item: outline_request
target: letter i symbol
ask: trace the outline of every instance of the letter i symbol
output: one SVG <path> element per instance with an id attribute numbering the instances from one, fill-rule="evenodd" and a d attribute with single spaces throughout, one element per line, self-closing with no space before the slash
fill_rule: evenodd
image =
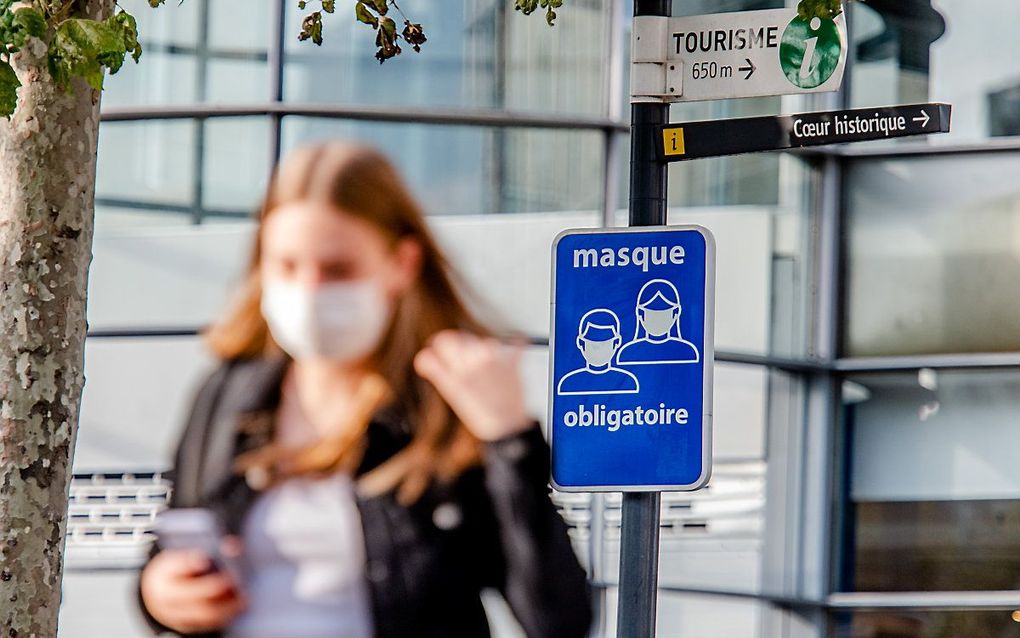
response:
<path id="1" fill-rule="evenodd" d="M 684 132 L 683 127 L 663 130 L 664 154 L 668 156 L 682 155 L 685 154 L 685 147 Z"/>
<path id="2" fill-rule="evenodd" d="M 818 36 L 805 40 L 805 51 L 801 67 L 799 73 L 799 77 L 803 80 L 807 79 L 811 72 L 812 63 L 815 55 L 818 40 Z M 812 31 L 817 32 L 821 25 L 821 21 L 819 17 L 814 17 L 809 24 Z"/>

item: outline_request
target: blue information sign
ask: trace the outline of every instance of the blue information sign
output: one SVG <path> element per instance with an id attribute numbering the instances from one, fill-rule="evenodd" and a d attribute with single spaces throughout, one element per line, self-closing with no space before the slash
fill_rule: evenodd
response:
<path id="1" fill-rule="evenodd" d="M 557 239 L 553 248 L 550 423 L 553 484 L 563 491 L 624 491 L 693 490 L 704 486 L 710 476 L 715 242 L 708 229 L 692 226 L 565 231 Z"/>

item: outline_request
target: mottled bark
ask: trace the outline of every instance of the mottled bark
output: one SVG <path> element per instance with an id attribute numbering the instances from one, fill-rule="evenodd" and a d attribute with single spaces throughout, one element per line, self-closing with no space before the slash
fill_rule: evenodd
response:
<path id="1" fill-rule="evenodd" d="M 54 637 L 57 629 L 70 466 L 84 376 L 83 357 L 86 326 L 86 285 L 92 245 L 99 94 L 77 78 L 69 94 L 54 84 L 46 71 L 46 45 L 33 39 L 12 61 L 21 81 L 17 111 L 10 122 L 0 120 L 0 638 Z M 95 17 L 110 15 L 113 0 L 87 0 L 79 15 Z"/>

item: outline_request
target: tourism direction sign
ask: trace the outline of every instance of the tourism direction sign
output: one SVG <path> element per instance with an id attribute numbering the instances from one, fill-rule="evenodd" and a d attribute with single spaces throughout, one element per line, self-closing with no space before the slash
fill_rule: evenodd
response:
<path id="1" fill-rule="evenodd" d="M 949 132 L 952 106 L 940 102 L 872 108 L 695 122 L 666 125 L 661 128 L 660 161 L 679 161 L 744 153 L 886 139 L 926 134 Z"/>
<path id="2" fill-rule="evenodd" d="M 635 100 L 680 102 L 833 91 L 840 88 L 847 56 L 847 35 L 845 17 L 841 11 L 833 16 L 827 7 L 813 9 L 788 8 L 726 13 L 674 18 L 655 16 L 635 17 L 632 37 L 631 93 Z"/>
<path id="3" fill-rule="evenodd" d="M 711 433 L 715 246 L 709 230 L 695 226 L 680 226 L 566 231 L 557 238 L 553 248 L 550 386 L 550 428 L 553 484 L 566 491 L 630 491 L 695 490 L 707 483 L 711 465 Z"/>

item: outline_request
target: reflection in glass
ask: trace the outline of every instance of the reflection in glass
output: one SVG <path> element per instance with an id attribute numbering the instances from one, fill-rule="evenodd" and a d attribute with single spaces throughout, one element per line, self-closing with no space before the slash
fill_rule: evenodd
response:
<path id="1" fill-rule="evenodd" d="M 259 117 L 233 118 L 211 118 L 205 121 L 179 120 L 157 120 L 130 122 L 107 122 L 102 125 L 99 145 L 97 179 L 97 208 L 103 211 L 105 225 L 149 223 L 162 223 L 187 217 L 195 224 L 214 218 L 244 219 L 256 208 L 269 173 L 269 130 L 267 120 Z M 146 212 L 164 221 L 144 222 L 136 218 Z"/>
<path id="2" fill-rule="evenodd" d="M 669 204 L 676 206 L 708 206 L 753 205 L 774 206 L 778 203 L 780 178 L 780 155 L 772 153 L 751 154 L 674 163 L 669 164 Z M 670 109 L 670 122 L 675 123 L 768 115 L 774 115 L 782 109 L 779 97 L 739 100 L 728 100 L 673 104 Z"/>
<path id="3" fill-rule="evenodd" d="M 188 104 L 198 101 L 199 89 L 197 85 L 198 65 L 195 57 L 168 53 L 154 48 L 145 52 L 138 68 L 130 61 L 115 75 L 106 75 L 100 108 L 134 106 Z"/>
<path id="4" fill-rule="evenodd" d="M 832 622 L 831 638 L 1020 638 L 1020 624 L 1013 616 L 1014 612 L 1008 611 L 891 612 L 861 612 L 835 615 Z"/>
<path id="5" fill-rule="evenodd" d="M 475 2 L 420 2 L 404 8 L 412 19 L 423 24 L 429 41 L 417 55 L 408 46 L 400 57 L 381 65 L 374 59 L 374 32 L 340 12 L 325 24 L 323 46 L 316 47 L 289 37 L 286 41 L 285 95 L 290 101 L 421 106 L 442 106 L 500 108 L 528 111 L 597 115 L 606 112 L 608 75 L 605 48 L 610 15 L 610 0 L 589 0 L 559 12 L 555 28 L 550 29 L 541 15 L 524 16 L 503 0 L 482 0 Z M 288 2 L 286 32 L 294 33 L 305 13 Z"/>
<path id="6" fill-rule="evenodd" d="M 861 160 L 848 163 L 846 240 L 848 264 L 845 347 L 851 356 L 1020 351 L 1020 322 L 1016 319 L 1020 296 L 1020 183 L 1014 178 L 1020 171 L 1020 157 L 1009 155 L 974 155 L 936 158 Z"/>
<path id="7" fill-rule="evenodd" d="M 118 74 L 108 76 L 102 102 L 104 107 L 119 107 L 204 102 L 240 102 L 263 101 L 269 99 L 269 78 L 267 60 L 270 8 L 273 0 L 191 0 L 185 2 L 169 2 L 154 10 L 146 0 L 122 0 L 119 4 L 137 18 L 144 53 L 138 65 L 128 62 Z"/>
<path id="8" fill-rule="evenodd" d="M 166 121 L 108 122 L 102 124 L 99 138 L 96 194 L 97 204 L 115 205 L 156 204 L 175 206 L 191 206 L 193 199 L 193 190 L 197 176 L 195 147 L 196 123 L 188 120 L 170 120 Z"/>
<path id="9" fill-rule="evenodd" d="M 879 503 L 860 503 L 856 504 L 855 589 L 862 591 L 919 591 L 1016 590 L 1020 585 L 1020 541 L 1016 538 L 1020 528 L 1020 502 L 1013 500 L 990 501 Z"/>
<path id="10" fill-rule="evenodd" d="M 673 0 L 672 16 L 691 16 L 714 13 L 781 8 L 785 6 L 784 0 Z"/>
<path id="11" fill-rule="evenodd" d="M 602 150 L 601 135 L 596 132 L 555 131 L 536 129 L 492 129 L 473 127 L 354 122 L 290 116 L 283 122 L 283 143 L 285 151 L 302 143 L 327 138 L 350 138 L 375 145 L 393 158 L 431 215 L 533 212 L 576 212 L 597 210 L 601 204 Z"/>
<path id="12" fill-rule="evenodd" d="M 204 121 L 202 209 L 214 211 L 253 212 L 258 206 L 270 173 L 268 143 L 270 138 L 268 121 L 258 117 L 240 118 L 215 118 Z"/>
<path id="13" fill-rule="evenodd" d="M 919 373 L 857 375 L 844 384 L 845 416 L 852 448 L 843 581 L 844 588 L 861 591 L 894 591 L 1007 590 L 1020 589 L 1020 464 L 1016 464 L 1016 451 L 1020 446 L 1020 431 L 1015 426 L 1020 393 L 1020 372 L 939 372 L 924 370 Z"/>
<path id="14" fill-rule="evenodd" d="M 95 228 L 97 236 L 101 235 L 108 231 L 122 231 L 129 228 L 152 228 L 172 226 L 186 226 L 194 223 L 194 216 L 190 211 L 168 210 L 162 207 L 141 209 L 124 206 L 105 206 L 98 203 L 95 208 Z M 94 304 L 94 294 L 90 291 L 89 305 Z"/>
<path id="15" fill-rule="evenodd" d="M 932 6 L 932 0 L 877 0 L 864 7 L 853 6 L 851 36 L 855 57 L 853 102 L 862 106 L 884 103 L 926 102 L 929 94 L 929 77 L 933 63 L 933 42 L 939 41 L 946 29 L 945 13 Z"/>
<path id="16" fill-rule="evenodd" d="M 772 153 L 713 158 L 686 162 L 676 162 L 669 165 L 669 204 L 677 206 L 774 206 L 778 203 L 780 155 Z"/>
<path id="17" fill-rule="evenodd" d="M 119 0 L 118 5 L 130 13 L 136 18 L 143 47 L 147 44 L 163 46 L 186 47 L 193 47 L 197 45 L 203 9 L 210 0 L 199 0 L 195 2 L 169 2 L 163 7 L 154 10 L 147 0 Z"/>
<path id="18" fill-rule="evenodd" d="M 782 206 L 676 206 L 669 209 L 668 224 L 697 224 L 707 227 L 715 235 L 717 248 L 716 271 L 716 348 L 721 350 L 793 357 L 803 356 L 807 348 L 807 315 L 811 260 L 811 211 L 795 197 Z M 787 176 L 798 175 L 805 168 L 794 158 L 775 156 Z M 626 210 L 620 210 L 617 224 L 626 225 Z M 769 183 L 775 189 L 778 176 L 773 175 Z M 671 193 L 679 190 L 671 179 Z"/>
<path id="19" fill-rule="evenodd" d="M 925 139 L 934 144 L 979 140 L 988 137 L 1020 134 L 1017 122 L 1020 106 L 1020 85 L 1013 64 L 989 62 L 1015 60 L 1020 53 L 1020 41 L 1015 37 L 1014 26 L 1020 19 L 1020 2 L 995 2 L 988 6 L 968 0 L 870 0 L 866 3 L 850 3 L 852 26 L 850 33 L 855 57 L 850 85 L 852 105 L 856 107 L 932 101 L 948 102 L 954 105 L 953 132 Z"/>

